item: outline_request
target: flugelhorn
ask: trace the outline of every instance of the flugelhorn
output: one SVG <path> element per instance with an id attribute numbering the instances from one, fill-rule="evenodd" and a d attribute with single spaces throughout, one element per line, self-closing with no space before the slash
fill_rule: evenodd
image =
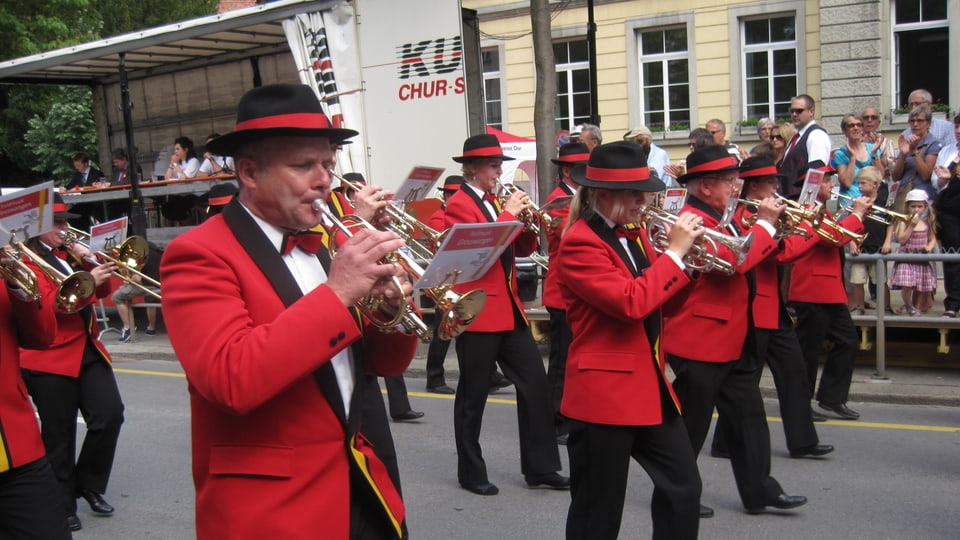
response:
<path id="1" fill-rule="evenodd" d="M 813 216 L 813 214 L 807 214 L 806 210 L 793 208 L 788 205 L 780 215 L 776 223 L 773 224 L 776 231 L 774 238 L 778 240 L 793 235 L 808 237 L 810 236 L 809 232 L 799 226 L 806 216 Z M 738 223 L 742 229 L 748 229 L 754 226 L 758 219 L 758 213 L 755 212 L 748 217 L 741 213 L 738 219 Z M 754 199 L 738 199 L 738 203 L 759 208 L 761 201 Z M 786 203 L 780 202 L 781 205 Z"/>
<path id="2" fill-rule="evenodd" d="M 896 221 L 908 222 L 913 219 L 913 214 L 907 214 L 899 213 L 881 206 L 873 205 L 865 216 L 865 218 L 874 220 L 885 225 L 891 225 Z M 857 198 L 837 193 L 839 198 L 848 201 L 851 203 Z"/>
<path id="3" fill-rule="evenodd" d="M 753 239 L 752 232 L 742 237 L 734 237 L 712 229 L 706 229 L 705 234 L 699 237 L 684 257 L 683 261 L 689 268 L 703 272 L 717 271 L 726 275 L 733 275 L 736 271 L 736 266 L 742 264 L 748 253 Z M 641 216 L 648 239 L 658 253 L 663 253 L 669 246 L 669 238 L 666 231 L 666 225 L 672 225 L 676 223 L 678 216 L 656 207 L 648 206 L 641 210 Z M 737 257 L 736 265 L 720 257 L 720 245 L 730 249 Z"/>
<path id="4" fill-rule="evenodd" d="M 545 211 L 538 208 L 531 202 L 529 207 L 521 211 L 520 215 L 516 216 L 518 220 L 525 224 L 525 229 L 538 235 L 541 233 L 540 224 L 548 228 L 554 227 L 553 218 Z M 498 177 L 495 181 L 500 191 L 498 196 L 501 200 L 501 204 L 505 204 L 506 200 L 515 193 L 522 190 L 513 184 L 507 184 L 501 181 Z"/>
<path id="5" fill-rule="evenodd" d="M 434 301 L 440 322 L 436 336 L 444 341 L 459 335 L 473 322 L 485 303 L 486 293 L 481 290 L 475 290 L 461 295 L 452 290 L 451 285 L 424 289 L 425 294 Z M 407 331 L 415 333 L 424 342 L 429 342 L 433 337 L 431 331 L 417 314 L 411 311 L 404 301 L 390 320 L 382 311 L 385 306 L 381 299 L 373 299 L 367 297 L 358 301 L 358 306 L 372 323 L 387 332 L 398 326 Z M 353 236 L 352 227 L 375 229 L 367 221 L 354 214 L 338 218 L 330 211 L 322 201 L 316 200 L 313 207 L 347 237 Z M 387 255 L 381 262 L 385 264 L 395 263 L 401 266 L 415 280 L 419 280 L 426 272 L 418 263 L 400 250 Z M 335 256 L 335 243 L 332 238 L 328 244 L 331 256 Z M 394 283 L 403 297 L 402 285 L 394 277 Z M 459 276 L 459 270 L 454 273 Z"/>
<path id="6" fill-rule="evenodd" d="M 143 267 L 149 254 L 149 246 L 146 240 L 140 236 L 131 236 L 119 245 L 110 248 L 110 253 L 99 251 L 94 252 L 89 245 L 80 240 L 81 237 L 88 237 L 88 234 L 71 226 L 68 231 L 59 233 L 67 247 L 75 243 L 87 248 L 98 257 L 113 263 L 120 267 L 113 274 L 128 283 L 157 298 L 162 300 L 161 293 L 150 289 L 148 285 L 160 289 L 160 282 L 139 270 Z M 142 282 L 137 281 L 127 274 L 136 274 L 141 278 Z M 90 260 L 94 264 L 100 264 L 99 260 Z"/>

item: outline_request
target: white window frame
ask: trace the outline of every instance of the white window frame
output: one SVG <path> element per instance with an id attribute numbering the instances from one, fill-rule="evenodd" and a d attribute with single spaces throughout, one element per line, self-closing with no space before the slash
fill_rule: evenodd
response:
<path id="1" fill-rule="evenodd" d="M 694 35 L 694 12 L 681 12 L 624 20 L 626 41 L 628 84 L 629 126 L 634 127 L 644 124 L 645 113 L 640 48 L 641 31 L 662 30 L 683 26 L 686 30 L 687 38 L 687 50 L 685 54 L 669 53 L 657 56 L 663 59 L 686 58 L 688 65 L 690 129 L 698 126 L 697 107 L 696 62 L 695 50 L 696 46 Z M 687 135 L 688 131 L 681 134 L 684 139 Z M 669 100 L 664 104 L 669 106 Z"/>
<path id="2" fill-rule="evenodd" d="M 693 81 L 689 76 L 689 49 L 679 52 L 667 52 L 645 55 L 640 50 L 642 41 L 641 34 L 645 32 L 662 32 L 680 28 L 687 29 L 682 25 L 671 26 L 650 28 L 639 30 L 636 35 L 638 52 L 642 54 L 638 64 L 640 96 L 641 117 L 646 126 L 647 105 L 645 99 L 647 85 L 643 79 L 644 72 L 642 65 L 648 62 L 660 62 L 662 74 L 664 98 L 664 110 L 655 112 L 662 112 L 664 116 L 664 131 L 670 131 L 670 126 L 675 122 L 671 119 L 670 100 L 671 93 L 668 72 L 668 63 L 673 60 L 687 60 L 687 74 L 688 104 L 689 106 L 689 95 L 694 89 Z M 693 117 L 689 116 L 687 132 L 693 123 Z"/>
<path id="3" fill-rule="evenodd" d="M 498 67 L 497 71 L 483 71 L 483 64 L 481 60 L 482 83 L 484 90 L 484 122 L 489 120 L 486 115 L 486 111 L 489 101 L 486 94 L 486 85 L 487 81 L 496 79 L 499 85 L 500 95 L 499 99 L 501 120 L 499 129 L 506 132 L 508 127 L 507 118 L 507 109 L 506 105 L 507 97 L 507 92 L 504 73 L 504 57 L 505 51 L 502 43 L 482 43 L 480 48 L 481 53 L 486 50 L 495 49 L 497 50 Z"/>
<path id="4" fill-rule="evenodd" d="M 747 54 L 756 53 L 765 53 L 767 62 L 767 85 L 768 89 L 767 112 L 757 118 L 774 118 L 775 114 L 772 112 L 775 106 L 774 99 L 774 84 L 775 78 L 773 52 L 781 50 L 793 50 L 795 55 L 800 55 L 797 49 L 796 28 L 796 16 L 792 13 L 783 13 L 748 17 L 739 19 L 738 27 L 740 42 L 739 52 L 744 71 L 739 75 L 744 82 L 741 88 L 741 94 L 742 106 L 739 112 L 742 120 L 750 117 L 747 112 L 747 75 L 745 71 Z M 794 16 L 794 25 L 795 39 L 791 41 L 781 41 L 747 45 L 745 39 L 744 27 L 747 22 L 758 21 L 768 21 L 775 18 L 782 18 Z M 798 86 L 793 93 L 794 96 L 803 93 Z M 794 73 L 795 77 L 799 83 L 799 73 Z M 795 57 L 795 65 L 799 66 L 799 63 Z"/>
<path id="5" fill-rule="evenodd" d="M 576 94 L 573 93 L 573 72 L 579 70 L 586 70 L 589 74 L 589 60 L 583 60 L 585 61 L 571 62 L 563 64 L 555 63 L 556 76 L 564 75 L 567 80 L 567 87 L 571 92 L 567 94 L 568 110 L 571 115 L 574 113 L 574 106 L 573 99 Z M 560 121 L 560 125 L 559 129 L 572 129 L 576 124 L 587 122 L 590 120 L 575 121 L 575 116 L 567 116 L 566 118 L 555 117 L 554 122 Z M 562 43 L 581 41 L 587 42 L 587 35 L 577 35 L 564 38 L 553 38 L 552 46 Z M 561 97 L 559 87 L 557 98 Z"/>
<path id="6" fill-rule="evenodd" d="M 947 19 L 932 21 L 912 23 L 897 24 L 895 20 L 896 16 L 896 0 L 890 0 L 887 5 L 889 10 L 887 19 L 890 25 L 891 71 L 889 75 L 890 89 L 890 109 L 902 106 L 897 97 L 901 93 L 899 72 L 900 58 L 898 33 L 907 31 L 948 28 L 948 43 L 956 44 L 949 48 L 950 65 L 952 66 L 951 73 L 947 82 L 949 95 L 946 97 L 954 111 L 960 107 L 960 90 L 958 80 L 960 80 L 959 68 L 953 67 L 959 54 L 954 51 L 960 40 L 960 30 L 957 30 L 957 24 L 960 24 L 960 9 L 951 8 L 952 0 L 947 0 Z"/>
<path id="7" fill-rule="evenodd" d="M 732 123 L 736 126 L 746 118 L 746 93 L 743 61 L 745 57 L 743 30 L 742 24 L 745 20 L 793 15 L 795 21 L 797 85 L 797 94 L 809 94 L 806 75 L 807 69 L 806 18 L 805 3 L 801 0 L 785 0 L 771 2 L 757 3 L 739 6 L 731 6 L 727 12 L 730 31 L 729 43 L 730 49 L 730 87 Z M 728 135 L 732 132 L 728 127 Z"/>

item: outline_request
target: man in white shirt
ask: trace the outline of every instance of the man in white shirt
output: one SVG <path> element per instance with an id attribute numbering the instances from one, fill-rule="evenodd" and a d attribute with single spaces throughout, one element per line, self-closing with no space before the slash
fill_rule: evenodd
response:
<path id="1" fill-rule="evenodd" d="M 780 174 L 785 175 L 782 179 L 780 193 L 788 197 L 795 196 L 800 189 L 793 185 L 799 177 L 808 167 L 809 163 L 820 161 L 824 163 L 829 163 L 832 146 L 829 135 L 825 129 L 815 123 L 815 100 L 808 95 L 802 94 L 792 99 L 790 110 L 792 121 L 797 133 L 787 143 L 787 148 L 783 158 L 777 165 Z"/>

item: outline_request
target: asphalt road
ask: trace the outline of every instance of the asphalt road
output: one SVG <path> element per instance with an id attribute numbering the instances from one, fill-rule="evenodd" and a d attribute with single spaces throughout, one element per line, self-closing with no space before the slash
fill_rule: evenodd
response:
<path id="1" fill-rule="evenodd" d="M 862 413 L 863 421 L 818 424 L 821 442 L 837 445 L 836 453 L 823 460 L 792 460 L 787 455 L 775 401 L 767 401 L 773 450 L 773 473 L 789 493 L 806 495 L 811 502 L 795 512 L 749 516 L 740 507 L 729 463 L 703 455 L 699 462 L 704 483 L 703 502 L 717 509 L 715 518 L 701 521 L 701 539 L 956 539 L 960 496 L 960 408 L 879 404 L 850 404 Z M 519 467 L 515 404 L 512 388 L 492 396 L 487 407 L 482 441 L 491 481 L 501 488 L 498 497 L 479 497 L 460 489 L 456 481 L 456 458 L 452 435 L 452 397 L 421 393 L 423 379 L 407 379 L 414 408 L 427 413 L 419 423 L 392 424 L 400 460 L 410 530 L 414 539 L 562 539 L 569 496 L 566 492 L 526 489 Z M 107 498 L 118 510 L 112 518 L 97 517 L 80 501 L 83 530 L 74 534 L 76 539 L 193 539 L 193 489 L 190 475 L 189 410 L 185 379 L 175 362 L 141 360 L 117 363 L 117 375 L 126 406 L 126 419 Z M 620 538 L 650 538 L 649 502 L 651 485 L 643 470 L 633 464 Z M 323 538 L 323 524 L 319 522 L 316 538 Z M 561 457 L 566 469 L 566 451 L 561 447 Z"/>

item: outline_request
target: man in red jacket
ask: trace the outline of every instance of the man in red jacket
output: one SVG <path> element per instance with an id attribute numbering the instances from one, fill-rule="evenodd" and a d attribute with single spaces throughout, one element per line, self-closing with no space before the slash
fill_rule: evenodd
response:
<path id="1" fill-rule="evenodd" d="M 0 326 L 0 500 L 4 501 L 0 506 L 0 537 L 16 540 L 40 538 L 55 540 L 71 539 L 58 485 L 44 448 L 33 407 L 24 389 L 20 365 L 20 347 L 43 349 L 52 345 L 57 333 L 57 321 L 52 298 L 46 295 L 35 301 L 16 285 L 8 281 L 0 295 L 0 319 L 9 322 Z M 4 251 L 2 265 L 10 262 Z"/>
<path id="2" fill-rule="evenodd" d="M 728 445 L 734 474 L 743 505 L 749 513 L 760 513 L 768 506 L 783 509 L 795 508 L 806 503 L 806 497 L 787 495 L 770 473 L 770 450 L 769 433 L 755 366 L 741 359 L 750 321 L 748 308 L 755 285 L 750 270 L 776 250 L 773 225 L 783 210 L 771 196 L 759 204 L 757 221 L 749 230 L 753 240 L 741 265 L 729 249 L 721 248 L 718 255 L 734 265 L 735 273 L 728 276 L 716 271 L 704 274 L 694 284 L 672 298 L 664 307 L 665 324 L 662 345 L 676 377 L 673 386 L 683 408 L 683 418 L 695 453 L 699 454 L 710 426 L 714 406 L 729 420 L 721 424 Z M 676 179 L 690 190 L 688 200 L 682 210 L 700 215 L 706 228 L 717 228 L 733 192 L 739 164 L 723 147 L 713 145 L 697 149 L 687 157 L 687 173 Z M 713 509 L 701 506 L 701 517 L 713 516 Z M 738 230 L 728 227 L 723 233 L 740 234 Z"/>
<path id="3" fill-rule="evenodd" d="M 860 414 L 846 406 L 852 377 L 858 337 L 849 311 L 842 269 L 842 246 L 850 241 L 850 237 L 836 230 L 825 229 L 831 238 L 821 237 L 816 245 L 793 263 L 788 298 L 797 315 L 797 333 L 806 363 L 810 397 L 816 388 L 816 398 L 821 408 L 847 420 L 857 420 Z M 851 214 L 838 223 L 842 228 L 855 234 L 864 232 L 863 217 L 872 205 L 871 199 L 860 197 L 854 201 Z M 820 184 L 817 199 L 823 205 L 830 198 L 834 171 L 819 161 L 810 166 L 828 173 Z M 825 338 L 835 343 L 827 356 L 821 376 L 819 389 L 816 385 L 820 355 Z M 828 211 L 826 218 L 832 219 Z"/>
<path id="4" fill-rule="evenodd" d="M 516 387 L 522 473 L 529 487 L 545 486 L 556 489 L 569 489 L 569 479 L 556 473 L 561 467 L 554 431 L 548 386 L 541 356 L 532 336 L 517 291 L 515 255 L 527 256 L 537 247 L 538 235 L 526 230 L 503 253 L 498 261 L 478 280 L 458 284 L 454 289 L 462 293 L 479 288 L 488 293 L 485 306 L 470 327 L 457 338 L 456 346 L 460 375 L 454 408 L 455 433 L 458 457 L 458 479 L 464 489 L 480 495 L 496 495 L 500 490 L 489 481 L 479 441 L 490 376 L 496 361 Z M 463 165 L 464 184 L 447 202 L 445 222 L 448 227 L 461 223 L 514 222 L 520 214 L 531 207 L 529 196 L 518 190 L 503 203 L 494 195 L 503 159 L 513 159 L 504 155 L 496 137 L 484 134 L 470 137 L 463 144 L 463 155 L 452 158 Z"/>
<path id="5" fill-rule="evenodd" d="M 556 272 L 547 271 L 543 284 L 542 301 L 550 316 L 550 345 L 547 377 L 551 387 L 558 444 L 566 444 L 568 434 L 563 424 L 560 408 L 562 399 L 568 350 L 573 339 L 571 331 L 566 319 L 566 310 L 564 301 L 561 295 Z M 569 143 L 560 147 L 557 158 L 550 160 L 557 166 L 558 174 L 557 187 L 547 196 L 547 203 L 561 197 L 571 197 L 577 193 L 577 186 L 570 174 L 575 165 L 585 165 L 591 153 L 584 143 Z M 549 213 L 553 221 L 550 227 L 545 229 L 548 245 L 548 256 L 555 262 L 570 206 L 568 204 Z"/>
<path id="6" fill-rule="evenodd" d="M 331 262 L 318 234 L 307 232 L 322 222 L 315 207 L 329 196 L 335 144 L 355 135 L 355 131 L 332 127 L 309 86 L 280 84 L 260 87 L 247 92 L 239 102 L 236 130 L 209 143 L 212 153 L 234 156 L 240 194 L 217 215 L 171 242 L 162 260 L 163 308 L 170 339 L 187 376 L 190 391 L 197 539 L 229 538 L 397 538 L 402 534 L 405 511 L 396 486 L 365 436 L 364 395 L 367 377 L 400 375 L 406 369 L 416 349 L 417 337 L 401 333 L 383 334 L 353 308 L 366 294 L 385 295 L 395 305 L 406 300 L 387 281 L 396 276 L 410 292 L 401 269 L 378 261 L 405 244 L 393 233 L 363 229 L 342 244 Z"/>

